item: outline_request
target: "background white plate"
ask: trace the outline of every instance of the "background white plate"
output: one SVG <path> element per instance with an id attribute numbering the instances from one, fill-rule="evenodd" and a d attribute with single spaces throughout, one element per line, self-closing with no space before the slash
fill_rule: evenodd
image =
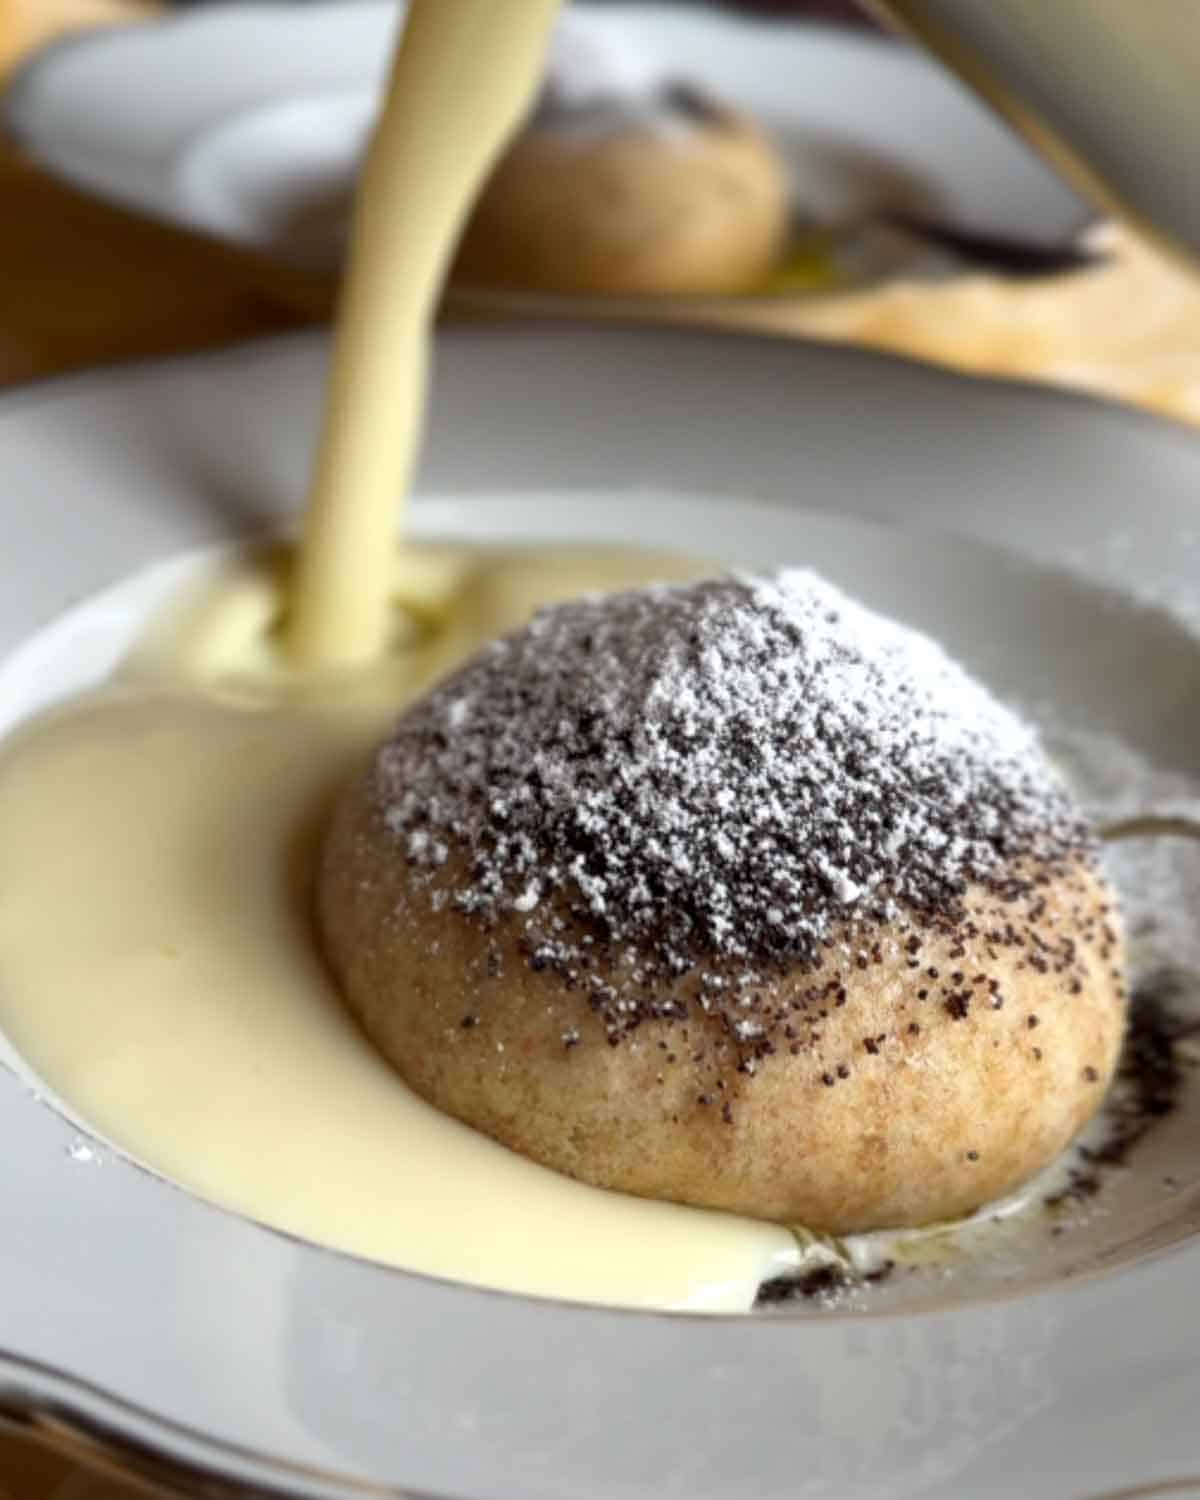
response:
<path id="1" fill-rule="evenodd" d="M 491 1294 L 385 1270 L 263 1230 L 173 1188 L 102 1148 L 81 1161 L 75 1129 L 0 1068 L 0 1414 L 51 1414 L 62 1427 L 237 1481 L 347 1498 L 362 1484 L 479 1500 L 893 1500 L 1012 1500 L 1076 1500 L 1198 1470 L 1200 1245 L 1035 1295 L 913 1314 L 721 1320 L 626 1314 Z M 938 579 L 939 530 L 1004 542 L 1039 563 L 1062 563 L 1195 617 L 1200 440 L 1192 433 L 1079 399 L 971 382 L 852 351 L 679 332 L 563 326 L 536 332 L 511 327 L 453 331 L 439 339 L 434 416 L 415 509 L 417 525 L 504 534 L 628 536 L 751 560 L 806 561 L 814 550 L 903 613 L 957 619 L 971 659 L 1010 661 L 999 583 L 972 626 L 972 594 L 951 568 Z M 9 649 L 66 606 L 162 557 L 279 522 L 302 491 L 324 361 L 324 343 L 308 337 L 30 388 L 0 402 L 0 471 L 5 547 L 0 566 L 0 651 Z M 1107 653 L 1065 628 L 1047 635 L 1048 684 L 1077 682 L 1073 661 L 1092 661 L 1079 706 L 1130 717 L 1123 691 L 1104 694 L 1107 671 L 1155 706 L 1142 728 L 1167 757 L 1192 758 L 1200 709 L 1199 654 L 1189 647 L 1169 663 Z M 821 511 L 903 523 L 909 533 L 858 551 Z M 530 497 L 514 508 L 483 497 L 502 489 Z M 714 508 L 679 496 L 735 496 Z M 1033 627 L 1014 609 L 1016 642 Z"/>
<path id="2" fill-rule="evenodd" d="M 210 5 L 157 24 L 94 33 L 56 44 L 17 74 L 3 107 L 6 125 L 41 163 L 85 190 L 233 242 L 301 260 L 311 250 L 290 226 L 347 190 L 376 103 L 398 16 L 395 4 L 322 0 L 310 5 Z M 645 76 L 693 78 L 755 113 L 776 135 L 795 164 L 801 198 L 825 217 L 840 218 L 857 206 L 912 206 L 960 229 L 1047 245 L 1070 243 L 1090 214 L 1084 204 L 979 103 L 936 65 L 901 43 L 815 25 L 745 20 L 708 7 L 658 4 L 574 6 L 573 22 L 634 59 Z M 838 163 L 857 161 L 847 176 Z"/>

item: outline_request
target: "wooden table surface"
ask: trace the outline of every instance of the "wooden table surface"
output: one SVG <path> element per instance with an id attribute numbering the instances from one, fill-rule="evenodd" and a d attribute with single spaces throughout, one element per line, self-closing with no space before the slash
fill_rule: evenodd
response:
<path id="1" fill-rule="evenodd" d="M 109 209 L 57 183 L 24 161 L 16 150 L 0 142 L 0 386 L 113 359 L 202 347 L 291 326 L 298 319 L 237 276 L 214 274 L 210 254 L 189 237 Z M 152 14 L 151 0 L 0 0 L 0 84 L 8 69 L 34 47 L 73 27 L 134 20 Z"/>
<path id="2" fill-rule="evenodd" d="M 1127 237 L 1117 235 L 1110 264 L 1048 285 L 1008 284 L 972 275 L 938 287 L 902 284 L 834 301 L 750 306 L 736 318 L 713 314 L 709 321 L 867 344 L 941 361 L 971 371 L 1044 380 L 1081 387 L 1200 424 L 1200 292 L 1190 279 Z M 188 236 L 99 205 L 53 181 L 0 142 L 0 387 L 95 363 L 209 346 L 294 326 L 305 319 L 269 294 L 262 281 Z M 31 50 L 72 27 L 154 18 L 153 0 L 0 0 L 0 76 Z M 63 1460 L 0 1435 L 0 1500 L 108 1500 L 121 1492 L 106 1484 L 94 1489 Z"/>
<path id="3" fill-rule="evenodd" d="M 290 326 L 298 320 L 261 293 L 234 278 L 211 275 L 207 257 L 187 236 L 108 210 L 44 176 L 10 148 L 0 145 L 0 386 L 118 358 L 203 347 Z"/>

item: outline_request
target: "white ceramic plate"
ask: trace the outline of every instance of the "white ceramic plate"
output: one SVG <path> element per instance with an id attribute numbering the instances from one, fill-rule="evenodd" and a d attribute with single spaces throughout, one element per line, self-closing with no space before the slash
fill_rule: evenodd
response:
<path id="1" fill-rule="evenodd" d="M 857 1311 L 730 1319 L 622 1313 L 483 1292 L 369 1265 L 255 1226 L 169 1185 L 92 1140 L 35 1094 L 12 1055 L 0 1081 L 0 1414 L 89 1440 L 124 1463 L 199 1487 L 215 1481 L 341 1498 L 372 1490 L 479 1500 L 902 1500 L 1082 1500 L 1200 1471 L 1197 1433 L 1200 1167 L 1194 1111 L 1183 1111 L 1169 1138 L 1183 1186 L 1172 1198 L 1142 1190 L 1152 1169 L 1132 1168 L 1098 1226 L 1060 1255 L 978 1285 Z M 1182 771 L 1200 764 L 1199 544 L 1200 442 L 1192 433 L 1081 399 L 963 380 L 858 352 L 694 333 L 563 326 L 535 332 L 512 327 L 452 331 L 439 338 L 433 424 L 420 476 L 416 528 L 481 537 L 629 539 L 755 562 L 815 562 L 871 600 L 935 630 L 1004 689 L 1052 697 L 1068 715 L 1120 733 Z M 9 653 L 65 609 L 171 555 L 278 524 L 302 490 L 324 360 L 323 344 L 307 337 L 37 386 L 0 400 L 0 652 Z M 131 593 L 89 605 L 0 668 L 6 712 L 100 669 L 130 623 Z M 1016 558 L 947 539 L 948 532 L 1011 546 Z"/>
<path id="2" fill-rule="evenodd" d="M 328 253 L 330 241 L 305 231 L 346 196 L 376 104 L 398 16 L 394 3 L 323 1 L 307 5 L 211 5 L 155 25 L 110 30 L 60 42 L 25 66 L 11 85 L 3 111 L 8 127 L 38 161 L 87 191 L 236 244 L 308 264 Z M 625 4 L 574 7 L 570 22 L 620 56 L 636 59 L 639 77 L 689 77 L 753 112 L 771 129 L 794 164 L 799 200 L 820 219 L 839 221 L 874 208 L 912 208 L 959 229 L 1049 246 L 1072 243 L 1089 212 L 1076 196 L 941 68 L 900 43 L 819 26 L 747 21 L 704 6 Z M 867 259 L 898 253 L 881 241 Z"/>

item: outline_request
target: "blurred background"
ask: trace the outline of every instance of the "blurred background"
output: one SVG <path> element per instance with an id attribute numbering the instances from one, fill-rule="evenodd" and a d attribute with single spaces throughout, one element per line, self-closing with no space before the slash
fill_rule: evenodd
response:
<path id="1" fill-rule="evenodd" d="M 647 294 L 648 284 L 509 287 L 497 231 L 529 228 L 502 204 L 457 280 L 453 315 L 639 315 L 864 344 L 978 373 L 1066 384 L 1192 422 L 1200 420 L 1200 307 L 1191 281 L 1128 233 L 1105 224 L 932 62 L 877 30 L 852 0 L 732 0 L 724 7 L 593 2 L 570 10 L 598 21 L 646 10 L 684 18 L 691 83 L 737 108 L 787 173 L 792 232 L 767 269 L 744 242 L 717 282 L 680 282 L 689 299 Z M 387 45 L 378 39 L 368 67 L 354 52 L 370 46 L 364 0 L 300 0 L 258 8 L 276 27 L 271 42 L 189 62 L 186 50 L 163 54 L 137 36 L 194 39 L 246 11 L 235 3 L 164 7 L 159 0 L 0 0 L 0 385 L 122 357 L 192 349 L 301 325 L 329 316 L 356 158 Z M 770 164 L 743 141 L 742 184 L 757 185 L 762 244 L 773 234 Z M 717 150 L 705 201 L 701 172 L 671 181 L 678 222 L 716 197 Z M 343 94 L 358 79 L 365 104 L 312 113 L 313 93 Z M 343 17 L 349 50 L 323 80 L 320 59 Z M 641 154 L 637 170 L 648 202 L 664 180 Z M 152 81 L 165 56 L 174 82 L 170 95 Z M 280 183 L 317 196 L 283 205 Z M 283 109 L 302 95 L 310 102 L 304 118 Z M 319 22 L 320 45 L 303 40 Z M 169 14 L 187 25 L 159 28 Z M 619 292 L 641 297 L 632 310 Z"/>

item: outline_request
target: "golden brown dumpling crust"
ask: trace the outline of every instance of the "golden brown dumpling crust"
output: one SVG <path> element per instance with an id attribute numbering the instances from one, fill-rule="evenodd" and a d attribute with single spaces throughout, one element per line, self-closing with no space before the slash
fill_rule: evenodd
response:
<path id="1" fill-rule="evenodd" d="M 649 1020 L 616 1046 L 582 994 L 566 992 L 556 972 L 531 968 L 524 951 L 524 922 L 515 912 L 490 923 L 447 906 L 432 911 L 429 888 L 402 859 L 364 780 L 345 797 L 326 847 L 319 889 L 320 930 L 343 993 L 368 1034 L 413 1089 L 434 1105 L 537 1161 L 597 1186 L 839 1232 L 924 1223 L 961 1216 L 1009 1192 L 1053 1159 L 1097 1108 L 1115 1066 L 1124 1023 L 1121 945 L 1109 890 L 1086 858 L 1031 874 L 1010 900 L 978 887 L 968 892 L 963 920 L 949 929 L 870 927 L 836 933 L 821 969 L 780 976 L 773 992 L 793 1034 L 745 1072 L 747 1054 L 719 1020 L 695 1006 L 695 983 L 681 982 L 676 994 L 692 1002 L 687 1020 Z M 448 892 L 462 873 L 451 859 L 436 880 Z"/>

